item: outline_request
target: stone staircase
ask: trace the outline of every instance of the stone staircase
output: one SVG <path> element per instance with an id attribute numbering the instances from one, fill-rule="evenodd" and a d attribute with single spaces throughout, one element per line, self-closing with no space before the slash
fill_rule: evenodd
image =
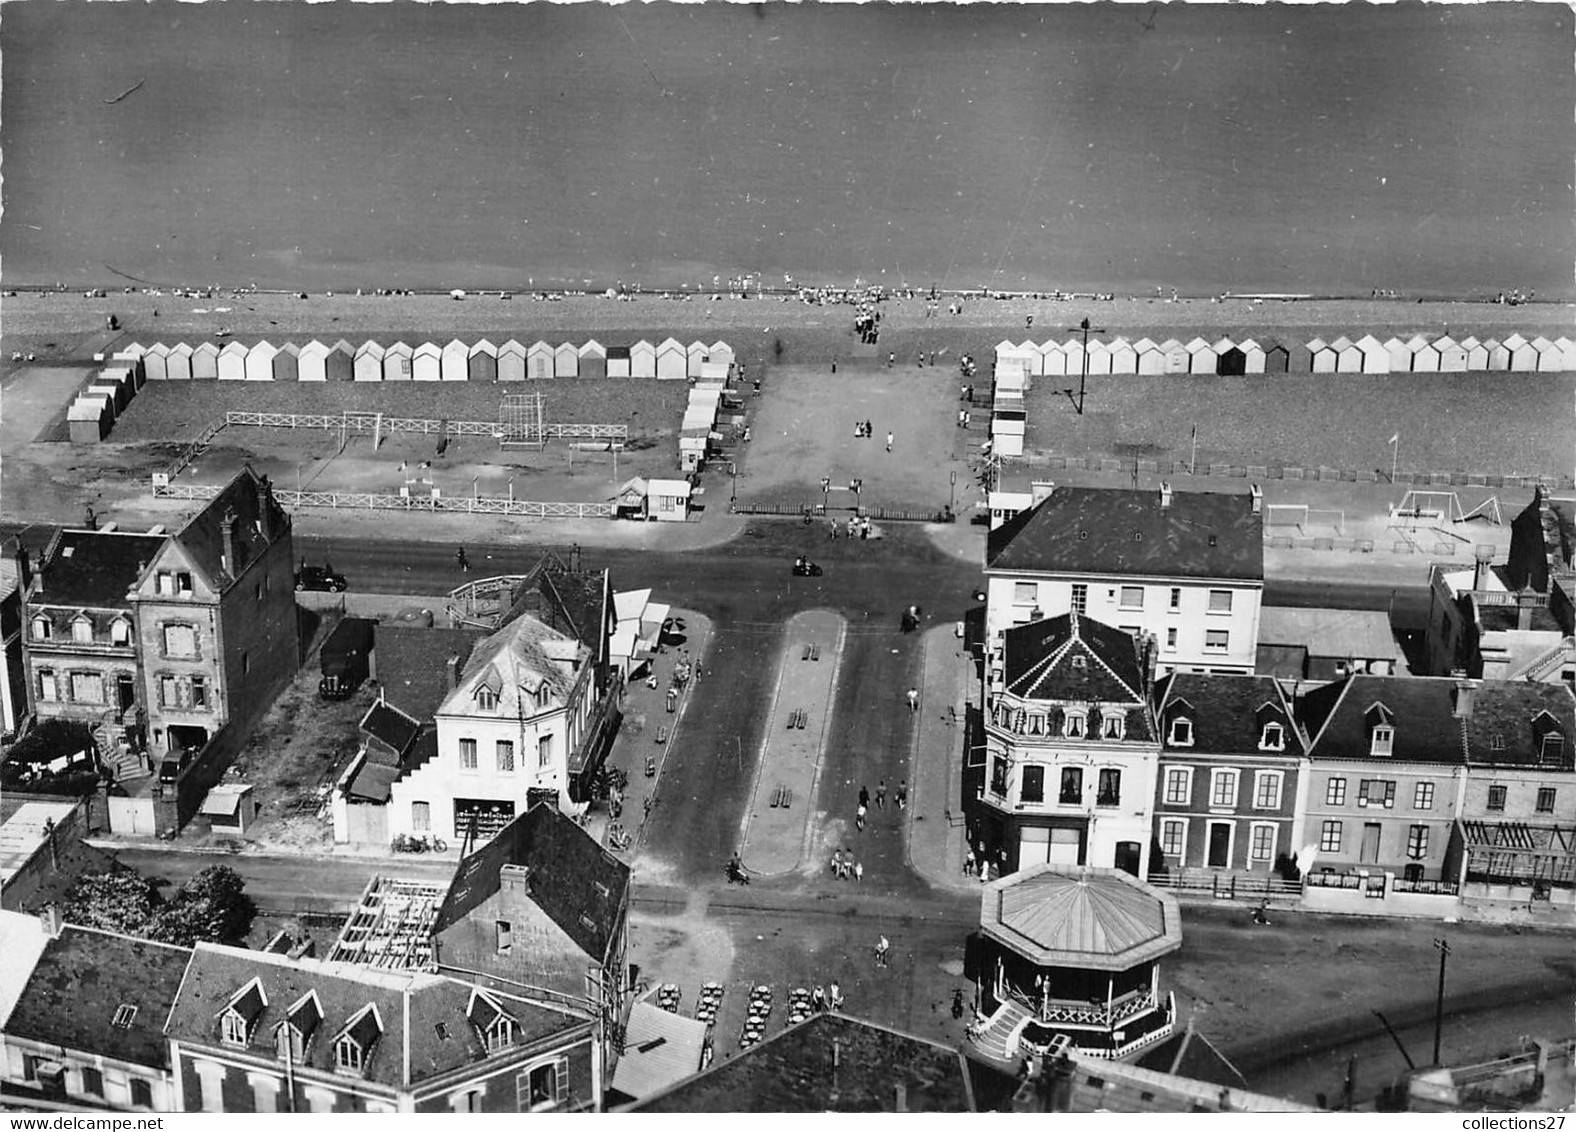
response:
<path id="1" fill-rule="evenodd" d="M 102 765 L 110 770 L 115 782 L 123 782 L 145 777 L 152 773 L 148 768 L 142 756 L 132 750 L 127 741 L 125 727 L 106 718 L 101 720 L 92 732 Z"/>
<path id="2" fill-rule="evenodd" d="M 991 1017 L 971 1038 L 977 1051 L 982 1055 L 1001 1062 L 1014 1062 L 1017 1058 L 1018 1037 L 1024 1025 L 1034 1017 L 1029 1010 L 1017 1002 L 1010 999 L 1001 1003 Z"/>

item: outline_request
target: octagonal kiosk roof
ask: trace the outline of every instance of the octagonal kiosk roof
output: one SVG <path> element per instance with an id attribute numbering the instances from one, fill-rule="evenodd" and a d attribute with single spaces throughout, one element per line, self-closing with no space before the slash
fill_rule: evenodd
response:
<path id="1" fill-rule="evenodd" d="M 983 933 L 1040 966 L 1125 971 L 1180 949 L 1182 942 L 1179 907 L 1174 895 L 1153 888 L 1119 869 L 1044 864 L 1033 866 L 986 885 L 982 895 L 981 926 Z"/>

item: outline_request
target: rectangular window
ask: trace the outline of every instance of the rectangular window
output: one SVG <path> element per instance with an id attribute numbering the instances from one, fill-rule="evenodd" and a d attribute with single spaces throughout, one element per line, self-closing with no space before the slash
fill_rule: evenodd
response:
<path id="1" fill-rule="evenodd" d="M 1184 849 L 1186 823 L 1178 820 L 1170 820 L 1162 822 L 1161 844 L 1163 856 L 1181 858 Z"/>
<path id="2" fill-rule="evenodd" d="M 466 738 L 461 738 L 458 743 L 461 770 L 475 771 L 478 767 L 478 748 L 476 739 Z"/>
<path id="3" fill-rule="evenodd" d="M 568 1058 L 560 1058 L 554 1061 L 535 1067 L 517 1077 L 517 1095 L 518 1107 L 523 1111 L 547 1108 L 559 1103 L 568 1095 Z"/>
<path id="4" fill-rule="evenodd" d="M 1034 605 L 1037 600 L 1037 584 L 1033 582 L 1013 582 L 1013 603 L 1020 605 Z"/>
<path id="5" fill-rule="evenodd" d="M 1074 767 L 1062 768 L 1059 795 L 1059 803 L 1077 805 L 1082 803 L 1082 769 Z"/>
<path id="6" fill-rule="evenodd" d="M 1191 719 L 1179 716 L 1172 719 L 1169 734 L 1168 743 L 1174 746 L 1191 746 L 1193 742 Z"/>
<path id="7" fill-rule="evenodd" d="M 72 672 L 71 677 L 71 694 L 74 702 L 86 704 L 104 704 L 104 692 L 102 674 L 95 672 Z"/>
<path id="8" fill-rule="evenodd" d="M 91 622 L 85 619 L 78 619 L 72 623 L 72 636 L 74 642 L 84 644 L 93 643 L 93 628 Z"/>
<path id="9" fill-rule="evenodd" d="M 157 576 L 156 592 L 160 595 L 171 596 L 175 593 L 174 577 L 169 571 L 158 571 Z"/>
<path id="10" fill-rule="evenodd" d="M 1338 820 L 1327 820 L 1322 822 L 1320 840 L 1320 851 L 1328 853 L 1340 852 L 1342 841 L 1342 822 Z"/>
<path id="11" fill-rule="evenodd" d="M 1488 792 L 1487 809 L 1493 811 L 1502 811 L 1506 808 L 1507 794 L 1507 787 L 1503 785 L 1490 785 Z"/>
<path id="12" fill-rule="evenodd" d="M 1271 825 L 1260 824 L 1252 826 L 1250 844 L 1250 860 L 1256 862 L 1267 863 L 1271 862 L 1274 850 L 1275 834 L 1275 827 Z"/>
<path id="13" fill-rule="evenodd" d="M 1081 616 L 1086 615 L 1088 602 L 1088 584 L 1073 584 L 1071 588 L 1071 610 Z"/>
<path id="14" fill-rule="evenodd" d="M 1171 587 L 1169 593 L 1169 608 L 1174 611 L 1180 610 L 1182 589 L 1179 587 Z"/>
<path id="15" fill-rule="evenodd" d="M 1125 714 L 1109 710 L 1101 714 L 1101 736 L 1106 739 L 1120 740 L 1124 738 L 1125 730 Z"/>
<path id="16" fill-rule="evenodd" d="M 247 1044 L 248 1037 L 245 1019 L 233 1011 L 227 1011 L 222 1017 L 222 1040 L 224 1044 L 244 1048 Z"/>
<path id="17" fill-rule="evenodd" d="M 123 646 L 130 643 L 130 623 L 122 619 L 117 619 L 110 625 L 110 638 L 112 644 Z"/>
<path id="18" fill-rule="evenodd" d="M 1371 754 L 1377 756 L 1387 756 L 1392 755 L 1394 731 L 1392 727 L 1382 725 L 1374 727 L 1372 731 Z"/>
<path id="19" fill-rule="evenodd" d="M 196 636 L 194 626 L 173 624 L 164 626 L 164 655 L 173 658 L 193 658 L 197 656 Z"/>
<path id="20" fill-rule="evenodd" d="M 1255 809 L 1276 809 L 1280 806 L 1282 776 L 1280 772 L 1260 772 L 1255 774 Z"/>
<path id="21" fill-rule="evenodd" d="M 1178 631 L 1176 627 L 1171 627 L 1166 630 L 1165 648 L 1169 651 L 1175 651 L 1178 645 Z"/>
<path id="22" fill-rule="evenodd" d="M 1430 782 L 1418 782 L 1415 786 L 1413 808 L 1419 810 L 1428 810 L 1433 807 L 1434 791 L 1434 784 Z"/>
<path id="23" fill-rule="evenodd" d="M 1389 780 L 1360 780 L 1358 804 L 1363 807 L 1372 807 L 1393 808 L 1397 783 Z"/>
<path id="24" fill-rule="evenodd" d="M 1119 608 L 1126 610 L 1139 610 L 1143 609 L 1144 588 L 1139 586 L 1124 586 L 1120 588 Z"/>
<path id="25" fill-rule="evenodd" d="M 1007 789 L 1007 762 L 1004 758 L 997 756 L 992 759 L 992 767 L 990 788 L 993 795 L 1005 797 Z"/>
<path id="26" fill-rule="evenodd" d="M 1086 719 L 1083 714 L 1069 712 L 1064 717 L 1064 736 L 1071 738 L 1083 738 L 1086 733 L 1085 729 Z"/>
<path id="27" fill-rule="evenodd" d="M 94 1096 L 103 1097 L 103 1079 L 101 1071 L 97 1068 L 84 1066 L 80 1069 L 83 1094 Z"/>
<path id="28" fill-rule="evenodd" d="M 1555 811 L 1556 795 L 1556 788 L 1545 787 L 1537 789 L 1535 808 L 1538 813 L 1551 813 Z"/>
<path id="29" fill-rule="evenodd" d="M 190 595 L 193 591 L 192 575 L 188 572 L 178 572 L 176 575 L 176 589 L 179 594 L 184 595 Z"/>
<path id="30" fill-rule="evenodd" d="M 1346 800 L 1347 782 L 1344 777 L 1331 777 L 1327 783 L 1325 804 L 1333 806 L 1344 805 Z"/>
<path id="31" fill-rule="evenodd" d="M 52 624 L 47 618 L 39 617 L 32 620 L 32 637 L 36 640 L 44 641 L 52 639 Z"/>
<path id="32" fill-rule="evenodd" d="M 1409 826 L 1407 846 L 1407 855 L 1410 860 L 1421 860 L 1427 857 L 1429 840 L 1429 827 L 1420 823 Z"/>
<path id="33" fill-rule="evenodd" d="M 1120 794 L 1121 770 L 1112 768 L 1107 768 L 1099 770 L 1096 805 L 1105 806 L 1115 806 L 1120 804 Z"/>
<path id="34" fill-rule="evenodd" d="M 431 804 L 426 801 L 412 801 L 412 830 L 417 833 L 425 833 L 431 830 Z"/>
<path id="35" fill-rule="evenodd" d="M 1208 612 L 1212 614 L 1228 614 L 1232 612 L 1233 593 L 1228 590 L 1210 590 L 1208 600 Z"/>
<path id="36" fill-rule="evenodd" d="M 1217 770 L 1211 772 L 1211 807 L 1235 807 L 1237 798 L 1238 775 L 1235 770 Z"/>
<path id="37" fill-rule="evenodd" d="M 55 670 L 46 668 L 38 670 L 38 692 L 40 700 L 46 702 L 55 702 L 58 698 L 58 688 Z"/>
<path id="38" fill-rule="evenodd" d="M 496 745 L 496 756 L 497 770 L 501 773 L 513 773 L 515 769 L 515 748 L 513 740 L 497 740 Z"/>
<path id="39" fill-rule="evenodd" d="M 130 1088 L 131 1106 L 139 1108 L 153 1108 L 153 1101 L 151 1083 L 144 1079 L 138 1078 L 130 1078 Z"/>
<path id="40" fill-rule="evenodd" d="M 550 733 L 539 736 L 538 741 L 538 769 L 545 769 L 552 765 L 554 758 L 554 736 Z"/>
<path id="41" fill-rule="evenodd" d="M 191 677 L 191 696 L 193 708 L 208 708 L 208 691 L 205 676 L 195 675 Z"/>
<path id="42" fill-rule="evenodd" d="M 346 1036 L 339 1039 L 336 1045 L 336 1070 L 343 1072 L 357 1072 L 361 1069 L 363 1062 L 363 1052 L 360 1046 L 350 1037 Z"/>
<path id="43" fill-rule="evenodd" d="M 161 707 L 180 707 L 180 702 L 178 682 L 173 675 L 163 675 L 159 677 L 160 700 Z"/>
<path id="44" fill-rule="evenodd" d="M 512 922 L 504 920 L 497 920 L 495 926 L 496 954 L 501 955 L 508 955 L 512 949 Z"/>
<path id="45" fill-rule="evenodd" d="M 1205 631 L 1205 651 L 1210 652 L 1226 652 L 1229 648 L 1229 631 L 1223 630 L 1210 629 Z"/>
<path id="46" fill-rule="evenodd" d="M 1164 800 L 1167 805 L 1186 805 L 1190 800 L 1191 778 L 1192 773 L 1189 768 L 1171 767 L 1165 771 L 1165 780 Z"/>
<path id="47" fill-rule="evenodd" d="M 1025 803 L 1041 803 L 1044 799 L 1044 787 L 1045 767 L 1037 765 L 1030 765 L 1023 768 L 1020 795 L 1020 800 Z"/>

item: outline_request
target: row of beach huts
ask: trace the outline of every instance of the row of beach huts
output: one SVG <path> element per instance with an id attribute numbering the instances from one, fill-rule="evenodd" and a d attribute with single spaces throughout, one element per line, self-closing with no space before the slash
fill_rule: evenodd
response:
<path id="1" fill-rule="evenodd" d="M 143 366 L 134 357 L 116 357 L 111 359 L 78 395 L 67 410 L 67 429 L 71 442 L 81 444 L 96 443 L 108 436 L 115 421 L 124 411 L 143 384 L 145 372 Z"/>
<path id="2" fill-rule="evenodd" d="M 1542 335 L 1529 339 L 1514 332 L 1505 339 L 1415 335 L 1405 341 L 1395 336 L 1383 342 L 1371 335 L 1293 342 L 1220 339 L 1210 342 L 1197 337 L 1186 343 L 1171 338 L 1158 343 L 1144 337 L 1132 342 L 1120 337 L 1107 341 L 1090 338 L 1087 348 L 1088 374 L 1191 374 L 1332 373 L 1377 374 L 1416 372 L 1576 372 L 1576 343 L 1566 336 L 1552 341 Z M 1002 342 L 994 350 L 998 373 L 1004 365 L 1020 369 L 1026 377 L 1076 375 L 1085 372 L 1084 344 L 1077 336 L 1064 343 Z"/>
<path id="3" fill-rule="evenodd" d="M 485 339 L 467 344 L 456 339 L 442 346 L 427 341 L 414 346 L 400 341 L 387 346 L 368 340 L 357 347 L 342 339 L 329 345 L 315 340 L 300 346 L 289 342 L 276 346 L 264 340 L 248 346 L 239 342 L 141 346 L 136 342 L 115 353 L 114 359 L 138 362 L 148 380 L 325 381 L 520 381 L 534 379 L 624 377 L 664 379 L 698 378 L 704 363 L 733 364 L 733 350 L 726 342 L 683 344 L 670 337 L 657 345 L 643 340 L 630 345 L 604 346 L 593 339 L 583 344 L 536 342 L 528 346 L 511 339 L 497 346 Z"/>

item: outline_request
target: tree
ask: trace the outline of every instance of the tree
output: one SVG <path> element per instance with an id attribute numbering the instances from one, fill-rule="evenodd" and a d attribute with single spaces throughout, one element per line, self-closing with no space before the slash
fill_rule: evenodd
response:
<path id="1" fill-rule="evenodd" d="M 77 880 L 65 899 L 62 918 L 69 923 L 132 935 L 145 935 L 158 910 L 160 899 L 158 892 L 146 878 L 133 871 L 127 870 L 110 873 L 84 875 Z"/>
<path id="2" fill-rule="evenodd" d="M 165 942 L 188 946 L 198 941 L 238 943 L 248 934 L 256 912 L 255 903 L 244 893 L 244 880 L 232 869 L 222 864 L 205 868 L 184 885 L 169 904 L 153 917 L 147 935 Z"/>

